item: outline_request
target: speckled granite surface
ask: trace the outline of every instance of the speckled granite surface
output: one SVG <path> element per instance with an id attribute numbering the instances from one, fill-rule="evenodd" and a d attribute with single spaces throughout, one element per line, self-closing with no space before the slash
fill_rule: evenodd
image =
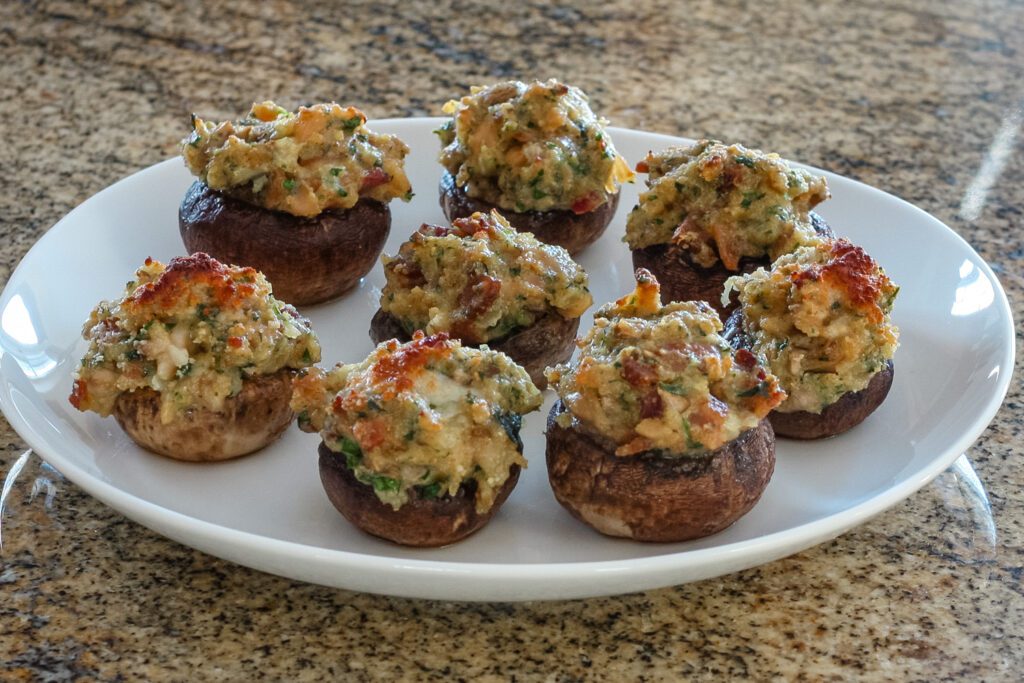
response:
<path id="1" fill-rule="evenodd" d="M 0 199 L 0 283 L 39 236 L 68 210 L 117 179 L 172 155 L 189 111 L 229 117 L 251 100 L 272 96 L 285 104 L 334 99 L 362 104 L 372 117 L 438 114 L 440 103 L 474 83 L 556 74 L 583 87 L 614 124 L 675 134 L 743 140 L 860 179 L 918 204 L 958 231 L 997 270 L 1019 321 L 1024 313 L 1022 222 L 1024 158 L 1018 136 L 978 211 L 961 203 L 996 136 L 1019 134 L 1024 103 L 1024 6 L 1008 1 L 927 4 L 878 0 L 860 3 L 734 2 L 607 2 L 598 8 L 548 3 L 430 3 L 261 3 L 7 2 L 0 4 L 0 127 L 6 171 Z M 1024 666 L 1022 411 L 1019 367 L 1009 396 L 992 425 L 959 463 L 908 500 L 839 539 L 769 565 L 722 578 L 629 596 L 580 601 L 505 605 L 439 603 L 379 597 L 301 584 L 232 565 L 164 539 L 114 513 L 33 459 L 7 502 L 0 559 L 0 680 L 272 679 L 668 680 L 748 676 L 760 680 L 1016 680 Z M 25 444 L 0 418 L 0 470 L 7 472 Z"/>

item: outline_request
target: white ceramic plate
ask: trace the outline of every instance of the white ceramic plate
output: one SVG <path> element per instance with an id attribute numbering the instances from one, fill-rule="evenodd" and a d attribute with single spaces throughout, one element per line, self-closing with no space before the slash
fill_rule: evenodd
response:
<path id="1" fill-rule="evenodd" d="M 242 460 L 208 465 L 180 464 L 138 449 L 111 420 L 76 412 L 67 401 L 73 371 L 86 346 L 79 336 L 82 323 L 98 300 L 119 296 L 125 282 L 148 255 L 163 261 L 182 253 L 175 210 L 191 179 L 180 160 L 172 159 L 126 178 L 83 203 L 45 234 L 21 262 L 0 298 L 0 406 L 14 428 L 43 457 L 79 486 L 129 517 L 177 541 L 250 567 L 301 580 L 362 591 L 412 597 L 471 600 L 518 600 L 580 597 L 631 592 L 716 576 L 776 559 L 833 537 L 910 495 L 948 467 L 984 430 L 1007 392 L 1015 344 L 1007 299 L 991 270 L 961 238 L 926 213 L 885 193 L 841 177 L 827 175 L 834 197 L 819 208 L 837 232 L 864 246 L 902 287 L 893 316 L 901 331 L 894 386 L 886 402 L 869 420 L 845 435 L 818 443 L 779 442 L 776 473 L 758 506 L 729 529 L 710 538 L 688 543 L 653 545 L 604 538 L 574 520 L 555 502 L 546 482 L 542 425 L 553 396 L 524 422 L 525 455 L 532 463 L 505 506 L 490 524 L 468 540 L 443 549 L 407 550 L 359 533 L 338 515 L 323 494 L 317 475 L 317 437 L 291 429 L 271 448 Z M 443 222 L 437 201 L 436 118 L 375 121 L 373 129 L 400 135 L 413 148 L 408 163 L 416 197 L 410 204 L 392 203 L 393 229 L 386 250 L 390 254 L 422 222 Z M 321 339 L 325 364 L 362 359 L 372 348 L 366 331 L 383 277 L 377 265 L 358 290 L 335 302 L 305 309 Z M 626 213 L 636 200 L 639 185 L 626 187 L 617 217 L 603 238 L 579 257 L 590 275 L 596 303 L 606 302 L 633 288 L 629 252 L 621 241 Z M 631 163 L 679 139 L 635 131 L 612 130 L 618 149 Z"/>

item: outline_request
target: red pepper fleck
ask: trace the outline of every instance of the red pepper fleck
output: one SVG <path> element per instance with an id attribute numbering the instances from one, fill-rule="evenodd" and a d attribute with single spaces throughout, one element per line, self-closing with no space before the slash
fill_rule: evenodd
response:
<path id="1" fill-rule="evenodd" d="M 69 398 L 69 402 L 77 409 L 82 410 L 82 404 L 87 401 L 88 395 L 88 390 L 86 384 L 79 379 L 75 379 L 72 392 Z"/>
<path id="2" fill-rule="evenodd" d="M 734 357 L 738 365 L 742 368 L 748 370 L 752 370 L 757 364 L 757 357 L 747 349 L 740 349 L 735 352 Z"/>
<path id="3" fill-rule="evenodd" d="M 361 186 L 361 190 L 368 190 L 386 183 L 390 180 L 390 176 L 382 168 L 374 168 L 364 176 Z"/>
<path id="4" fill-rule="evenodd" d="M 602 198 L 600 194 L 596 192 L 592 192 L 574 201 L 570 209 L 578 215 L 587 213 L 597 208 L 602 202 Z"/>

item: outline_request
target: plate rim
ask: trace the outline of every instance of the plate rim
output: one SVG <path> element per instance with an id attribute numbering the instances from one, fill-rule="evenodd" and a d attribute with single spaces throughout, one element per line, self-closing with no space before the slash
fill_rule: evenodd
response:
<path id="1" fill-rule="evenodd" d="M 514 579 L 528 583 L 544 578 L 551 584 L 538 590 L 505 591 L 500 598 L 488 597 L 490 591 L 473 589 L 453 598 L 451 589 L 427 590 L 429 583 L 411 586 L 407 592 L 356 585 L 353 581 L 325 584 L 364 592 L 433 599 L 493 601 L 551 599 L 572 599 L 626 593 L 673 585 L 672 573 L 696 569 L 711 569 L 698 578 L 684 578 L 684 582 L 715 576 L 772 561 L 840 535 L 914 494 L 948 467 L 986 431 L 1005 399 L 1013 377 L 1016 341 L 1009 299 L 996 273 L 961 235 L 930 213 L 893 194 L 852 178 L 794 161 L 795 166 L 811 169 L 888 201 L 895 201 L 956 240 L 958 246 L 974 257 L 984 276 L 993 284 L 995 304 L 1009 334 L 1003 336 L 1000 368 L 1005 367 L 972 429 L 962 433 L 952 445 L 909 478 L 853 506 L 812 521 L 764 535 L 723 545 L 641 557 L 571 562 L 528 562 L 516 564 L 394 557 L 316 546 L 306 543 L 270 537 L 197 518 L 158 505 L 91 475 L 69 458 L 48 448 L 44 437 L 14 407 L 5 384 L 0 390 L 0 408 L 11 426 L 41 458 L 57 468 L 69 480 L 116 511 L 158 533 L 190 547 L 263 571 L 270 571 L 236 558 L 248 550 L 269 549 L 294 560 L 343 565 L 359 573 L 368 569 L 393 574 L 399 578 L 436 577 L 441 573 L 452 579 L 469 573 L 499 581 Z M 137 170 L 110 184 L 72 208 L 40 236 L 13 269 L 0 295 L 0 307 L 8 301 L 11 285 L 21 279 L 23 266 L 58 237 L 58 228 L 75 217 L 89 203 L 146 173 L 156 173 L 182 159 L 178 155 Z M 617 575 L 658 577 L 657 582 L 621 590 L 605 580 L 600 587 L 583 585 L 589 577 Z M 673 144 L 686 143 L 689 138 L 642 130 L 609 126 L 610 134 L 639 134 Z M 428 125 L 445 121 L 444 116 L 373 119 L 370 124 L 401 125 Z M 239 552 L 218 552 L 184 539 L 198 535 L 218 547 Z M 295 574 L 274 570 L 275 574 L 298 580 L 324 583 Z M 733 561 L 724 572 L 714 568 L 724 555 Z M 10 351 L 0 344 L 0 359 Z M 0 378 L 8 379 L 0 367 Z"/>

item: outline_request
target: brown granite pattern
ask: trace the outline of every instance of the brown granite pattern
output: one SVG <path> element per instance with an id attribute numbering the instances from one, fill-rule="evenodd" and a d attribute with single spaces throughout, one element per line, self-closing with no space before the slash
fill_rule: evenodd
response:
<path id="1" fill-rule="evenodd" d="M 920 205 L 962 234 L 1000 274 L 1018 321 L 1024 312 L 1022 221 L 1024 161 L 1019 137 L 977 218 L 960 217 L 961 199 L 1001 125 L 1024 105 L 1024 7 L 1008 0 L 919 4 L 901 0 L 854 3 L 629 1 L 600 3 L 458 3 L 351 3 L 7 2 L 0 4 L 0 122 L 6 171 L 0 201 L 0 283 L 40 235 L 71 208 L 116 179 L 172 155 L 189 111 L 229 117 L 252 100 L 269 96 L 289 105 L 326 99 L 359 102 L 374 117 L 438 114 L 441 102 L 476 82 L 556 74 L 583 87 L 613 124 L 691 136 L 710 135 L 747 142 L 863 180 Z M 4 514 L 0 578 L 0 680 L 247 679 L 665 680 L 749 677 L 761 680 L 1017 680 L 1024 665 L 1024 493 L 1021 389 L 1019 378 L 993 424 L 960 462 L 912 498 L 841 538 L 778 562 L 722 578 L 629 596 L 570 602 L 481 605 L 391 599 L 301 584 L 232 565 L 156 536 L 95 501 L 34 458 L 23 474 Z M 0 418 L 0 471 L 7 472 L 25 445 Z"/>

